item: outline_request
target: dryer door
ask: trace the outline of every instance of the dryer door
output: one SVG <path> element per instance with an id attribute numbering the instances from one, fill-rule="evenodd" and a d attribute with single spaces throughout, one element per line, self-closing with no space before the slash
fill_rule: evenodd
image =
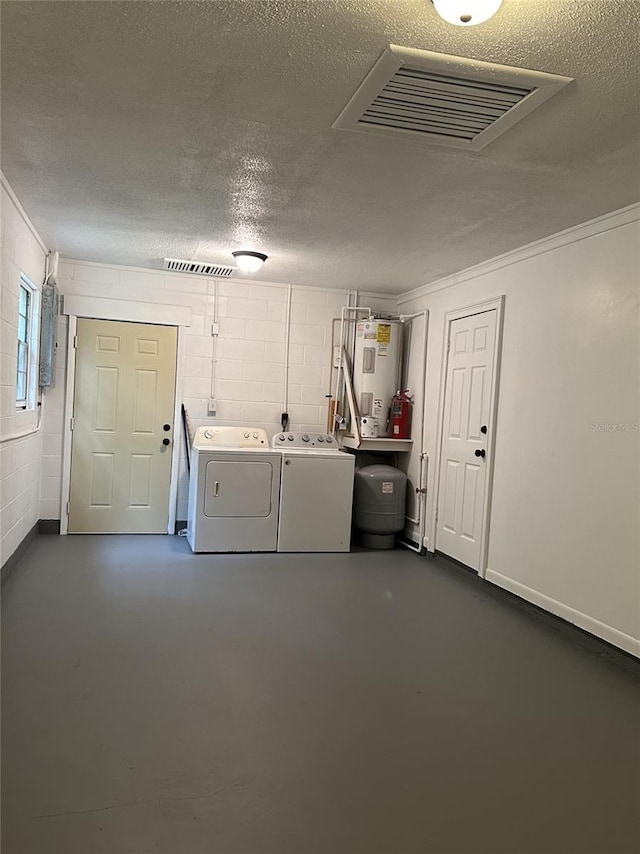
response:
<path id="1" fill-rule="evenodd" d="M 204 506 L 204 515 L 208 517 L 268 517 L 272 511 L 272 485 L 274 474 L 272 462 L 266 461 L 226 461 L 210 460 L 206 466 Z"/>

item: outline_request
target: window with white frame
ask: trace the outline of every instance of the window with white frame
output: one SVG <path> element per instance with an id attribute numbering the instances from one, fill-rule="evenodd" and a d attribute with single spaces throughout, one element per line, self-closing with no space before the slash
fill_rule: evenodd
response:
<path id="1" fill-rule="evenodd" d="M 17 340 L 16 407 L 20 409 L 32 408 L 35 404 L 36 361 L 37 333 L 37 291 L 26 277 L 21 276 L 19 288 Z"/>

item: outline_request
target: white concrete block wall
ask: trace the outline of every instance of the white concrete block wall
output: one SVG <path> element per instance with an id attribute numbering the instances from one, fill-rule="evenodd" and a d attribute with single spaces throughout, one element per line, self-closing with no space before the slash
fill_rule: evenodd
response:
<path id="1" fill-rule="evenodd" d="M 216 284 L 219 333 L 215 346 L 216 354 L 214 392 L 217 407 L 215 419 L 206 419 L 206 405 L 204 415 L 206 423 L 255 424 L 264 428 L 271 434 L 278 431 L 284 396 L 284 367 L 288 289 L 285 285 L 268 285 L 219 280 Z M 209 363 L 207 377 L 209 385 L 211 378 L 211 367 Z"/>
<path id="2" fill-rule="evenodd" d="M 347 291 L 252 282 L 245 280 L 227 280 L 62 260 L 58 280 L 61 293 L 186 306 L 191 310 L 191 326 L 186 330 L 183 372 L 183 400 L 192 428 L 211 423 L 260 425 L 271 436 L 280 429 L 280 418 L 286 404 L 293 430 L 326 430 L 331 377 L 332 322 L 350 297 Z M 55 497 L 60 491 L 62 460 L 56 465 L 62 442 L 63 385 L 58 385 L 55 391 L 47 393 L 45 418 L 46 470 L 43 474 L 41 512 L 44 518 L 59 518 L 54 512 Z M 183 441 L 179 441 L 181 458 L 179 481 L 177 519 L 187 518 L 188 483 Z M 394 312 L 396 304 L 395 297 L 368 294 L 366 304 L 382 311 Z M 65 365 L 66 320 L 60 322 L 57 355 L 59 372 Z M 207 403 L 213 397 L 216 405 L 216 417 L 207 417 Z M 285 405 L 285 388 L 287 343 L 289 347 L 287 398 Z M 214 341 L 210 328 L 217 319 L 219 334 Z M 290 298 L 290 322 L 287 342 L 287 313 Z"/>
<path id="3" fill-rule="evenodd" d="M 424 420 L 426 454 L 436 460 L 441 376 L 447 312 L 505 295 L 504 323 L 496 431 L 495 459 L 488 550 L 487 579 L 633 653 L 640 656 L 640 541 L 637 534 L 640 515 L 640 389 L 639 354 L 640 207 L 618 212 L 507 256 L 505 261 L 458 274 L 424 294 L 408 294 L 399 301 L 401 313 L 429 309 L 429 329 Z M 427 517 L 432 520 L 436 504 L 436 461 L 427 470 Z M 422 428 L 421 410 L 414 411 L 414 437 Z"/>
<path id="4" fill-rule="evenodd" d="M 1 201 L 1 320 L 2 324 L 1 347 L 2 366 L 0 392 L 0 471 L 2 504 L 0 514 L 0 563 L 5 563 L 39 519 L 39 497 L 43 435 L 37 407 L 30 411 L 15 410 L 16 391 L 18 297 L 21 272 L 40 290 L 44 276 L 46 252 L 23 213 L 3 184 Z"/>

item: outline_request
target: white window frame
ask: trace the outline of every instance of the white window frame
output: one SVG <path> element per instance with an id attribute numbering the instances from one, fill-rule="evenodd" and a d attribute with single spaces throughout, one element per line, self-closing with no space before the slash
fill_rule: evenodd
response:
<path id="1" fill-rule="evenodd" d="M 37 397 L 37 384 L 39 331 L 40 293 L 38 289 L 25 274 L 21 273 L 18 294 L 18 304 L 16 358 L 16 412 L 35 410 Z M 26 345 L 27 351 L 26 380 L 25 396 L 18 399 L 18 374 L 20 343 Z M 20 301 L 19 297 L 21 288 L 29 293 L 29 302 L 26 327 L 26 341 L 20 338 L 19 333 L 20 316 L 19 311 Z"/>

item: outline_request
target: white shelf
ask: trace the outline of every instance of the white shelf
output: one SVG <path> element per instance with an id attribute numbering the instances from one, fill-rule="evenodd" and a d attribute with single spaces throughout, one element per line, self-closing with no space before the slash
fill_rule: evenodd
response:
<path id="1" fill-rule="evenodd" d="M 411 451 L 413 440 L 409 439 L 377 438 L 361 438 L 359 444 L 357 439 L 351 435 L 345 435 L 340 438 L 340 442 L 343 447 L 356 450 L 363 451 L 398 452 L 407 452 Z"/>

